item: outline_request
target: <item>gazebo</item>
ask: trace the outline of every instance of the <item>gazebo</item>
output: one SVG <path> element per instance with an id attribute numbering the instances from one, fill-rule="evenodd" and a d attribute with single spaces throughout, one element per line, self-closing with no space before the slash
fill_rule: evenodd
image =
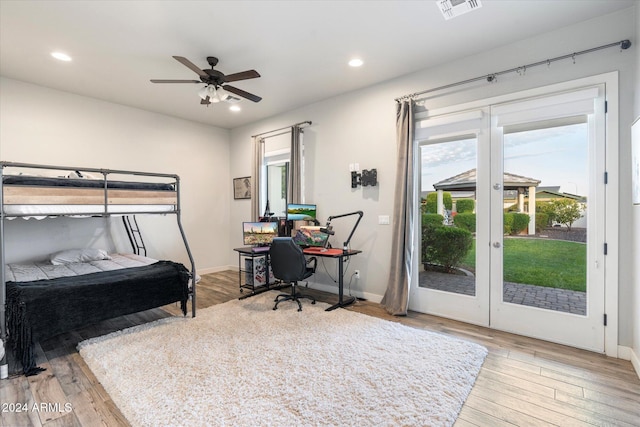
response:
<path id="1" fill-rule="evenodd" d="M 541 182 L 541 180 L 504 172 L 502 191 L 517 191 L 517 196 L 518 212 L 528 213 L 530 217 L 528 229 L 528 234 L 532 235 L 535 234 L 535 216 L 536 194 L 536 188 Z M 444 215 L 443 191 L 470 191 L 476 193 L 477 170 L 475 168 L 433 184 L 433 186 L 437 192 L 437 213 Z M 529 212 L 525 211 L 524 201 L 526 192 L 528 193 L 529 203 Z"/>

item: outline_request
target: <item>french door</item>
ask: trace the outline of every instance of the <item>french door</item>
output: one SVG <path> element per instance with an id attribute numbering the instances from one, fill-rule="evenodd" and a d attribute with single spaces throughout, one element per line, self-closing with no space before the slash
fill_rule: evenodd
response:
<path id="1" fill-rule="evenodd" d="M 448 112 L 417 121 L 415 135 L 421 164 L 416 168 L 420 171 L 422 227 L 418 236 L 420 260 L 415 266 L 410 296 L 410 309 L 599 352 L 605 351 L 605 302 L 606 184 L 605 85 L 601 84 L 505 101 Z M 441 254 L 458 247 L 455 234 L 434 231 L 434 220 L 437 227 L 468 229 L 472 245 L 453 268 Z M 434 235 L 446 240 L 444 246 Z"/>

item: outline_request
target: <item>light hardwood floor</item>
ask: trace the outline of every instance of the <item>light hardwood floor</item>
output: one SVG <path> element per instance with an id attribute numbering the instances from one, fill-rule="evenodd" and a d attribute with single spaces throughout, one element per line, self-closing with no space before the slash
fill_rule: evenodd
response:
<path id="1" fill-rule="evenodd" d="M 629 362 L 559 345 L 414 312 L 405 317 L 391 317 L 377 304 L 365 301 L 359 301 L 349 309 L 392 321 L 456 336 L 485 345 L 490 351 L 455 426 L 542 426 L 555 425 L 640 426 L 640 381 Z M 77 352 L 76 346 L 79 341 L 131 326 L 179 313 L 174 305 L 118 318 L 52 338 L 37 345 L 38 364 L 48 370 L 34 377 L 15 376 L 0 382 L 1 427 L 30 426 L 125 426 L 129 425 Z M 239 297 L 238 272 L 227 271 L 203 276 L 198 286 L 198 308 L 203 308 Z M 333 303 L 338 299 L 335 295 L 307 290 L 322 301 Z"/>

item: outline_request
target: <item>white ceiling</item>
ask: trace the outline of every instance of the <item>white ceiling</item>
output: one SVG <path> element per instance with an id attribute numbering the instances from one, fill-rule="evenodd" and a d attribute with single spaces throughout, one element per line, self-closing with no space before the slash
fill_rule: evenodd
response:
<path id="1" fill-rule="evenodd" d="M 73 0 L 69 1 L 0 1 L 0 76 L 230 129 L 331 97 L 439 64 L 632 6 L 635 0 L 482 0 L 482 8 L 448 21 L 444 20 L 434 1 L 130 1 Z M 229 112 L 227 103 L 203 107 L 197 94 L 202 84 L 151 84 L 148 79 L 199 79 L 195 73 L 173 59 L 172 55 L 184 56 L 202 68 L 208 68 L 206 56 L 217 56 L 220 62 L 215 68 L 227 74 L 255 68 L 263 77 L 232 83 L 236 87 L 264 97 L 258 104 L 243 99 L 240 113 Z M 68 53 L 74 60 L 66 63 L 53 59 L 49 53 L 56 50 Z M 346 65 L 352 56 L 360 56 L 365 62 L 363 67 L 354 70 Z"/>

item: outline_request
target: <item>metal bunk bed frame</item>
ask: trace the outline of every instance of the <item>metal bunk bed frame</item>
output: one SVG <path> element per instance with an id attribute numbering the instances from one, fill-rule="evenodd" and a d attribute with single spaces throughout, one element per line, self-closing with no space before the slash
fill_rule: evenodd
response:
<path id="1" fill-rule="evenodd" d="M 4 169 L 7 167 L 69 171 L 80 171 L 101 174 L 104 183 L 103 190 L 104 194 L 103 213 L 91 213 L 75 212 L 71 214 L 62 214 L 46 215 L 51 217 L 66 216 L 95 216 L 108 217 L 116 215 L 139 214 L 175 214 L 178 226 L 191 266 L 191 287 L 190 292 L 192 317 L 196 316 L 196 276 L 195 263 L 182 225 L 181 217 L 180 180 L 179 175 L 120 170 L 91 168 L 81 167 L 57 166 L 0 161 L 0 296 L 0 336 L 5 352 L 7 348 L 6 302 L 5 241 L 5 219 L 12 218 L 34 216 L 34 214 L 6 214 L 4 204 L 4 185 L 3 181 Z M 155 211 L 142 211 L 109 213 L 108 208 L 108 198 L 109 192 L 107 176 L 113 174 L 151 177 L 155 178 L 172 179 L 175 184 L 176 200 L 175 209 L 161 212 Z M 0 364 L 1 368 L 6 368 L 6 354 Z"/>

